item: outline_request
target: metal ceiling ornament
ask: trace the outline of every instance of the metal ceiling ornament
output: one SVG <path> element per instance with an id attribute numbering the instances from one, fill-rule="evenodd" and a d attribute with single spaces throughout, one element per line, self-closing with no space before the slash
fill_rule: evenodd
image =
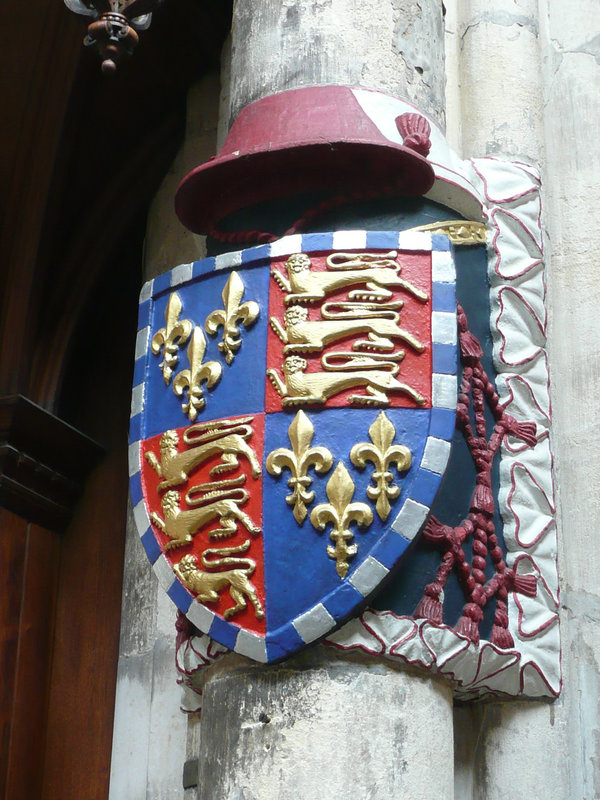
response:
<path id="1" fill-rule="evenodd" d="M 150 26 L 153 8 L 158 4 L 158 0 L 64 0 L 66 7 L 75 13 L 94 18 L 88 27 L 87 34 L 83 40 L 84 46 L 96 46 L 102 59 L 101 69 L 104 74 L 114 74 L 118 64 L 124 57 L 132 54 L 139 40 L 137 31 L 145 30 Z"/>

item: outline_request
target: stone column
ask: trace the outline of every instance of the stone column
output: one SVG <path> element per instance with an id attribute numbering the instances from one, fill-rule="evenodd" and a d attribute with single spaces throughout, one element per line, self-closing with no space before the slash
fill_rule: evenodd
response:
<path id="1" fill-rule="evenodd" d="M 339 800 L 343 798 L 370 798 L 377 800 L 393 797 L 427 800 L 453 797 L 452 691 L 441 681 L 411 674 L 388 663 L 367 658 L 342 658 L 320 646 L 281 664 L 267 667 L 253 666 L 235 656 L 209 669 L 204 688 L 201 728 L 201 751 L 198 799 L 207 800 L 231 800 L 245 797 L 254 800 Z"/>
<path id="2" fill-rule="evenodd" d="M 563 692 L 552 708 L 546 710 L 547 747 L 564 754 L 545 775 L 553 787 L 547 798 L 573 797 L 600 798 L 600 726 L 597 712 L 600 696 L 600 551 L 597 545 L 600 517 L 600 421 L 597 398 L 600 391 L 600 372 L 598 365 L 600 283 L 598 279 L 597 243 L 600 239 L 600 151 L 596 141 L 600 118 L 600 12 L 595 0 L 541 0 L 540 5 L 540 39 L 543 57 L 542 66 L 546 158 L 543 172 L 549 259 L 550 352 L 559 529 L 559 567 L 561 578 L 561 612 Z"/>
<path id="3" fill-rule="evenodd" d="M 464 158 L 493 156 L 539 164 L 542 156 L 542 109 L 537 0 L 465 0 L 456 4 L 460 45 L 460 98 L 463 154 Z"/>
<path id="4" fill-rule="evenodd" d="M 445 111 L 444 46 L 442 0 L 422 0 L 418 3 L 408 3 L 404 0 L 335 0 L 323 3 L 316 0 L 284 0 L 275 4 L 259 0 L 246 0 L 236 3 L 232 25 L 230 123 L 244 106 L 267 95 L 287 89 L 326 84 L 348 85 L 381 90 L 414 103 L 444 126 Z"/>
<path id="5" fill-rule="evenodd" d="M 406 797 L 412 800 L 444 800 L 453 797 L 452 693 L 448 685 L 373 659 L 340 656 L 335 650 L 318 645 L 281 664 L 261 667 L 232 654 L 207 670 L 204 683 L 198 797 L 204 800 L 274 800 L 338 800 L 345 797 L 370 798 Z M 264 0 L 249 0 L 235 4 L 229 69 L 230 81 L 224 92 L 229 123 L 246 104 L 274 92 L 310 85 L 341 84 L 362 86 L 406 97 L 444 125 L 444 53 L 442 5 L 438 0 L 409 4 L 395 0 L 334 0 L 328 3 L 305 0 L 274 3 Z"/>
<path id="6" fill-rule="evenodd" d="M 184 795 L 182 781 L 188 749 L 193 746 L 197 717 L 184 715 L 180 709 L 181 696 L 174 660 L 176 607 L 159 585 L 142 548 L 133 516 L 129 513 L 126 540 L 121 628 L 109 800 L 190 800 L 190 791 Z M 185 141 L 154 199 L 149 212 L 144 260 L 144 279 L 150 279 L 180 263 L 185 263 L 206 257 L 205 239 L 188 231 L 179 223 L 173 208 L 173 196 L 181 176 L 215 153 L 219 96 L 219 75 L 210 73 L 189 90 Z"/>
<path id="7" fill-rule="evenodd" d="M 553 443 L 558 510 L 563 690 L 554 704 L 528 702 L 493 704 L 461 712 L 466 733 L 462 759 L 471 739 L 471 787 L 463 769 L 461 797 L 477 800 L 542 796 L 547 800 L 600 797 L 598 700 L 600 693 L 600 596 L 598 590 L 599 550 L 591 545 L 598 529 L 600 456 L 597 401 L 600 372 L 597 368 L 599 335 L 598 314 L 597 243 L 599 239 L 600 163 L 595 133 L 600 122 L 600 20 L 595 0 L 572 3 L 565 0 L 493 0 L 458 2 L 464 157 L 491 155 L 540 165 L 543 183 L 543 219 L 549 288 L 549 346 L 553 416 Z"/>
<path id="8" fill-rule="evenodd" d="M 459 41 L 460 104 L 463 157 L 493 156 L 540 165 L 543 157 L 543 118 L 537 4 L 534 0 L 519 0 L 515 3 L 502 0 L 470 0 L 457 4 L 457 34 Z M 468 767 L 461 780 L 462 792 L 470 788 L 472 800 L 499 800 L 508 785 L 514 787 L 515 796 L 535 796 L 536 788 L 545 784 L 548 771 L 552 772 L 555 750 L 539 746 L 539 733 L 549 728 L 550 706 L 537 703 L 510 702 L 504 706 L 493 704 L 461 710 L 459 714 L 462 724 L 457 729 L 457 751 Z M 547 795 L 545 787 L 544 797 L 567 797 L 559 791 L 558 795 Z"/>

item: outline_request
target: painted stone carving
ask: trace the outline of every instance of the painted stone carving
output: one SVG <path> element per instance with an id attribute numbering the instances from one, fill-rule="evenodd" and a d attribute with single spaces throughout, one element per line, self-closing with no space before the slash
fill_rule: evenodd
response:
<path id="1" fill-rule="evenodd" d="M 295 236 L 274 243 L 180 267 L 146 285 L 142 291 L 131 427 L 131 489 L 142 542 L 165 590 L 196 627 L 227 647 L 264 663 L 280 659 L 331 632 L 365 600 L 396 565 L 425 522 L 445 469 L 455 425 L 457 341 L 454 262 L 448 238 L 437 233 L 350 232 Z"/>
<path id="2" fill-rule="evenodd" d="M 416 615 L 416 602 L 411 614 L 368 609 L 325 639 L 327 645 L 400 661 L 442 675 L 452 682 L 456 695 L 465 699 L 489 695 L 541 697 L 556 697 L 561 687 L 554 488 L 549 433 L 551 420 L 545 340 L 546 326 L 544 260 L 538 171 L 530 166 L 486 158 L 462 162 L 449 148 L 440 130 L 431 124 L 431 159 L 437 179 L 428 197 L 450 209 L 446 220 L 425 226 L 430 233 L 445 233 L 457 247 L 487 243 L 487 279 L 478 289 L 489 296 L 489 327 L 498 401 L 512 419 L 536 424 L 528 442 L 508 434 L 496 457 L 499 468 L 497 483 L 491 487 L 502 530 L 502 561 L 519 579 L 507 588 L 504 645 L 491 641 L 491 624 L 476 641 L 446 622 Z M 353 95 L 380 132 L 393 142 L 398 134 L 394 119 L 413 110 L 409 103 L 357 88 Z M 223 652 L 207 635 L 193 636 L 194 651 L 203 654 L 199 661 L 185 641 L 178 655 L 188 670 L 207 664 Z M 198 706 L 193 676 L 187 680 L 190 709 Z M 293 331 L 288 344 L 307 344 L 303 333 Z M 355 526 L 355 541 L 360 545 L 362 530 Z M 436 574 L 434 568 L 431 577 L 421 583 L 421 593 Z M 375 468 L 368 461 L 364 470 L 366 476 Z M 365 433 L 355 443 L 373 441 Z M 396 435 L 393 444 L 407 444 Z M 281 325 L 285 334 L 294 326 Z M 406 328 L 401 314 L 399 325 Z"/>

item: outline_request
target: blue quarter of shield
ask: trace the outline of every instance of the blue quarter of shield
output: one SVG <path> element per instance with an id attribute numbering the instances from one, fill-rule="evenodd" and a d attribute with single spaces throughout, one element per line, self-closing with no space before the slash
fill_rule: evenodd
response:
<path id="1" fill-rule="evenodd" d="M 218 347 L 222 329 L 214 337 L 205 331 L 206 349 L 204 361 L 215 360 L 223 365 L 222 378 L 213 388 L 205 388 L 206 405 L 199 416 L 198 422 L 260 412 L 264 409 L 266 342 L 268 323 L 268 307 L 262 307 L 259 316 L 248 331 L 241 325 L 242 349 L 231 365 L 226 365 Z M 181 318 L 200 321 L 201 326 L 210 312 L 223 307 L 222 291 L 228 276 L 226 271 L 221 270 L 202 275 L 181 286 L 173 286 L 169 283 L 155 298 L 152 310 L 151 330 L 153 334 L 165 324 L 165 310 L 172 291 L 177 291 L 182 303 Z M 161 433 L 166 429 L 180 427 L 183 421 L 180 398 L 165 384 L 160 370 L 156 368 L 160 357 L 152 356 L 155 364 L 150 363 L 146 378 L 146 407 L 152 411 L 145 415 L 144 438 Z M 268 297 L 269 281 L 269 265 L 263 262 L 243 272 L 245 291 L 244 300 Z M 185 354 L 181 351 L 179 368 L 188 367 Z"/>
<path id="2" fill-rule="evenodd" d="M 350 462 L 349 455 L 354 443 L 369 440 L 368 430 L 380 413 L 379 409 L 354 409 L 350 421 L 346 409 L 330 408 L 315 413 L 307 410 L 307 416 L 314 427 L 314 442 L 329 449 L 333 456 L 333 466 L 326 475 L 318 475 L 311 469 L 308 474 L 313 478 L 310 488 L 315 494 L 315 498 L 308 508 L 308 516 L 300 526 L 293 517 L 285 498 L 290 492 L 287 482 L 290 474 L 287 470 L 278 478 L 266 474 L 264 480 L 263 508 L 266 580 L 268 588 L 267 622 L 269 630 L 275 630 L 304 613 L 320 601 L 335 619 L 348 615 L 354 606 L 364 598 L 349 591 L 347 601 L 335 596 L 352 582 L 354 573 L 370 554 L 374 553 L 398 509 L 423 477 L 419 469 L 429 428 L 430 409 L 387 408 L 385 413 L 396 429 L 395 443 L 406 445 L 413 455 L 410 470 L 399 474 L 394 467 L 390 468 L 401 491 L 387 520 L 383 522 L 375 512 L 371 524 L 364 528 L 352 522 L 351 527 L 358 550 L 357 555 L 350 561 L 347 577 L 342 581 L 336 572 L 336 562 L 325 554 L 330 543 L 329 527 L 323 532 L 318 533 L 310 522 L 310 511 L 320 504 L 329 502 L 326 492 L 327 482 L 339 460 L 345 464 L 355 485 L 353 502 L 367 502 L 367 488 L 372 482 L 373 466 L 369 464 L 361 471 Z M 294 415 L 279 413 L 266 415 L 265 452 L 270 452 L 288 441 L 287 432 Z M 391 537 L 395 542 L 394 563 L 408 545 L 410 540 L 392 530 Z"/>

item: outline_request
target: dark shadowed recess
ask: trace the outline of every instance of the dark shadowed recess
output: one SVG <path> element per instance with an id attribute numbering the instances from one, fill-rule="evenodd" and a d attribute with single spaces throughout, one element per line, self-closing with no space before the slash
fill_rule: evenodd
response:
<path id="1" fill-rule="evenodd" d="M 15 800 L 105 800 L 108 795 L 127 501 L 127 426 L 145 224 L 148 208 L 184 137 L 187 89 L 207 72 L 218 70 L 221 47 L 230 25 L 232 3 L 226 0 L 172 0 L 159 6 L 132 59 L 123 62 L 112 80 L 101 74 L 98 54 L 81 44 L 89 19 L 73 15 L 60 0 L 39 0 L 30 8 L 18 0 L 5 0 L 0 4 L 2 121 L 0 143 L 0 398 L 23 396 L 18 408 L 30 409 L 27 441 L 47 441 L 49 430 L 56 433 L 55 453 L 81 476 L 82 491 L 58 529 L 53 522 L 38 524 L 32 505 L 0 510 L 0 552 L 4 558 L 7 587 L 0 594 L 0 660 L 4 677 L 0 700 L 0 797 Z M 87 477 L 73 444 L 84 432 L 101 444 L 99 462 Z M 50 474 L 45 464 L 34 462 L 39 450 L 21 453 L 19 476 L 32 476 L 31 492 L 47 485 L 37 478 Z"/>

